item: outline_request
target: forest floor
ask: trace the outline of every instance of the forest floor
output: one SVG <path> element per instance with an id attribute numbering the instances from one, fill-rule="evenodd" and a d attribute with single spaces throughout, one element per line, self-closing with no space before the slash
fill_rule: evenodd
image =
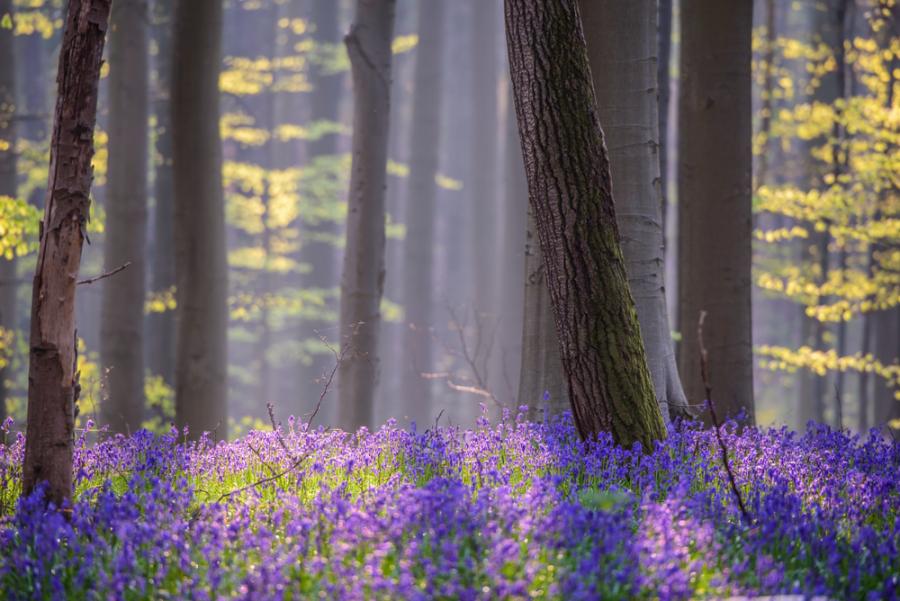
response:
<path id="1" fill-rule="evenodd" d="M 8 432 L 0 450 L 0 598 L 7 599 L 583 599 L 686 599 L 785 594 L 821 595 L 835 599 L 895 599 L 900 592 L 900 443 L 876 437 L 859 438 L 814 425 L 805 434 L 726 425 L 722 433 L 746 515 L 739 509 L 713 432 L 689 425 L 676 428 L 652 453 L 615 448 L 608 439 L 581 443 L 567 415 L 549 423 L 532 423 L 519 416 L 490 425 L 485 419 L 473 431 L 444 427 L 416 433 L 391 422 L 375 432 L 308 431 L 293 420 L 279 430 L 255 431 L 231 443 L 186 442 L 178 431 L 159 437 L 145 431 L 91 445 L 80 439 L 76 451 L 76 500 L 69 519 L 42 504 L 40 497 L 17 498 L 24 437 Z"/>

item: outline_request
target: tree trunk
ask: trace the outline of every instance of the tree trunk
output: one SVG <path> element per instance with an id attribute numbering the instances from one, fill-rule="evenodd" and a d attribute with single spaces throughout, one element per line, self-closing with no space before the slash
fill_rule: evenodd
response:
<path id="1" fill-rule="evenodd" d="M 471 71 L 472 75 L 472 129 L 469 171 L 467 181 L 472 252 L 470 257 L 473 280 L 472 302 L 474 312 L 479 316 L 478 320 L 488 326 L 475 334 L 483 338 L 484 344 L 476 345 L 475 363 L 489 375 L 487 386 L 492 389 L 497 385 L 496 373 L 498 364 L 496 354 L 490 352 L 495 342 L 484 338 L 490 334 L 498 316 L 497 294 L 499 269 L 497 236 L 498 232 L 497 171 L 499 125 L 498 110 L 498 51 L 497 40 L 499 12 L 498 5 L 494 0 L 473 0 L 472 13 Z"/>
<path id="2" fill-rule="evenodd" d="M 338 280 L 338 252 L 333 244 L 312 239 L 304 240 L 301 232 L 301 262 L 310 266 L 310 272 L 302 278 L 304 287 L 326 291 L 336 287 Z M 344 74 L 334 74 L 321 67 L 312 75 L 314 88 L 309 101 L 312 122 L 323 121 L 336 124 L 339 120 Z M 329 355 L 312 355 L 310 364 L 300 368 L 299 405 L 304 408 L 313 407 L 319 396 L 322 384 L 318 380 L 333 367 L 333 356 Z M 340 43 L 338 17 L 339 3 L 332 0 L 312 0 L 312 17 L 316 26 L 313 36 L 317 44 L 327 45 Z M 338 153 L 338 134 L 330 133 L 308 143 L 309 161 Z M 332 331 L 333 324 L 314 320 L 305 320 L 300 323 L 299 334 L 301 339 L 317 338 L 327 331 Z M 338 236 L 338 229 L 334 222 L 324 221 L 316 225 L 304 224 L 305 231 L 331 237 Z M 322 414 L 335 415 L 331 408 L 323 408 Z"/>
<path id="3" fill-rule="evenodd" d="M 528 232 L 528 194 L 511 86 L 507 81 L 504 147 L 504 183 L 501 225 L 502 233 L 501 269 L 498 280 L 500 293 L 498 300 L 501 309 L 498 327 L 501 370 L 503 385 L 498 395 L 502 399 L 515 400 L 517 404 L 527 405 L 541 397 L 529 399 L 519 396 L 521 375 L 525 293 L 526 287 L 522 285 L 525 268 L 526 237 Z M 552 312 L 546 303 L 547 321 L 552 325 Z M 554 338 L 550 344 L 558 346 Z M 562 378 L 561 367 L 558 377 Z"/>
<path id="4" fill-rule="evenodd" d="M 752 1 L 684 0 L 682 4 L 682 34 L 680 110 L 679 219 L 679 329 L 682 333 L 679 363 L 687 397 L 693 403 L 703 402 L 705 394 L 700 372 L 700 354 L 695 333 L 700 311 L 708 311 L 705 330 L 711 386 L 720 419 L 746 413 L 751 423 L 754 419 L 752 368 L 751 295 L 751 53 Z"/>
<path id="5" fill-rule="evenodd" d="M 567 390 L 567 383 L 560 356 L 560 348 L 547 279 L 547 273 L 542 256 L 533 211 L 528 207 L 525 252 L 524 310 L 522 334 L 522 354 L 518 394 L 518 401 L 529 406 L 531 419 L 540 421 L 545 411 L 549 416 L 569 410 L 570 406 Z M 522 191 L 527 196 L 527 189 Z"/>
<path id="6" fill-rule="evenodd" d="M 109 64 L 108 181 L 106 193 L 106 235 L 104 247 L 104 270 L 108 272 L 128 262 L 128 268 L 103 282 L 100 357 L 102 366 L 108 370 L 107 397 L 101 405 L 101 421 L 115 432 L 129 433 L 138 429 L 143 419 L 144 399 L 143 328 L 144 322 L 148 147 L 148 12 L 145 0 L 117 0 L 111 15 L 109 42 Z"/>
<path id="7" fill-rule="evenodd" d="M 434 268 L 435 204 L 437 190 L 435 180 L 438 170 L 441 141 L 442 87 L 442 67 L 445 0 L 439 0 L 418 11 L 418 27 L 419 41 L 415 62 L 410 151 L 410 171 L 407 200 L 404 283 L 403 302 L 406 312 L 406 323 L 403 363 L 406 378 L 402 396 L 405 414 L 420 424 L 430 415 L 431 390 L 430 380 L 424 378 L 421 373 L 433 371 L 431 355 L 432 297 L 432 276 Z"/>
<path id="8" fill-rule="evenodd" d="M 0 197 L 16 198 L 17 194 L 16 155 L 15 149 L 16 131 L 14 118 L 16 111 L 16 95 L 13 29 L 0 27 L 0 55 L 7 58 L 0 62 L 0 141 L 10 144 L 7 150 L 0 150 Z M 16 262 L 14 257 L 8 259 L 0 256 L 0 333 L 7 331 L 16 333 Z M 10 369 L 0 367 L 0 423 L 4 420 L 7 414 L 6 403 L 8 395 L 5 381 L 12 375 Z M 0 16 L 13 13 L 13 0 L 0 0 Z M 0 357 L 12 349 L 5 348 L 0 343 Z"/>
<path id="9" fill-rule="evenodd" d="M 351 63 L 351 71 L 354 84 L 354 108 L 351 176 L 348 203 L 347 231 L 341 288 L 340 319 L 341 344 L 344 357 L 339 369 L 339 426 L 347 430 L 371 425 L 374 395 L 378 373 L 378 338 L 381 318 L 380 309 L 384 283 L 385 223 L 384 211 L 389 120 L 393 25 L 395 0 L 356 1 L 355 21 L 345 39 Z"/>
<path id="10" fill-rule="evenodd" d="M 560 343 L 562 363 L 566 372 L 575 423 L 581 436 L 587 439 L 602 431 L 611 432 L 616 443 L 627 446 L 639 440 L 646 450 L 665 435 L 665 427 L 654 394 L 619 243 L 604 136 L 598 119 L 585 41 L 575 0 L 548 3 L 540 0 L 506 0 L 506 20 L 510 65 L 531 206 L 534 211 Z"/>
<path id="11" fill-rule="evenodd" d="M 662 414 L 667 416 L 679 406 L 684 416 L 686 402 L 677 370 L 666 304 L 664 284 L 664 239 L 660 185 L 658 110 L 656 93 L 657 77 L 655 56 L 657 47 L 656 16 L 656 0 L 634 0 L 624 3 L 613 0 L 579 0 L 594 81 L 600 121 L 604 124 L 617 207 L 616 214 L 631 292 L 634 297 L 649 368 Z"/>
<path id="12" fill-rule="evenodd" d="M 668 152 L 669 148 L 668 130 L 671 93 L 670 69 L 672 42 L 673 0 L 658 0 L 658 33 L 657 37 L 658 57 L 657 66 L 659 155 L 660 177 L 660 214 L 665 244 L 666 218 L 666 207 L 669 194 Z"/>
<path id="13" fill-rule="evenodd" d="M 219 130 L 219 79 L 222 18 L 221 0 L 193 0 L 177 3 L 173 39 L 172 96 L 173 162 L 177 300 L 178 306 L 176 392 L 176 421 L 179 427 L 189 426 L 192 438 L 207 430 L 220 440 L 227 437 L 227 270 L 223 192 L 221 178 L 222 163 Z"/>
<path id="14" fill-rule="evenodd" d="M 94 131 L 101 62 L 110 8 L 110 0 L 69 0 L 57 74 L 58 93 L 50 152 L 48 192 L 33 286 L 31 318 L 26 444 L 23 471 L 23 495 L 29 495 L 39 482 L 47 482 L 46 498 L 58 507 L 71 500 L 73 480 L 74 405 L 79 389 L 76 365 L 75 293 L 85 229 L 89 214 Z"/>
<path id="15" fill-rule="evenodd" d="M 157 75 L 154 103 L 156 122 L 155 155 L 153 162 L 154 174 L 154 224 L 152 244 L 152 292 L 159 294 L 172 290 L 176 283 L 174 240 L 174 197 L 172 165 L 173 143 L 170 100 L 172 77 L 171 62 L 174 0 L 156 0 L 154 4 L 154 28 L 158 59 L 156 63 Z M 149 314 L 147 321 L 148 352 L 147 363 L 151 373 L 161 376 L 168 385 L 175 386 L 176 310 Z"/>
<path id="16" fill-rule="evenodd" d="M 874 357 L 884 365 L 896 365 L 900 359 L 900 338 L 897 334 L 900 330 L 900 307 L 894 307 L 890 309 L 874 313 L 872 317 L 873 321 L 875 342 Z M 873 409 L 874 413 L 873 427 L 884 428 L 892 420 L 900 419 L 900 399 L 895 397 L 898 390 L 889 386 L 886 380 L 882 377 L 874 377 L 875 385 Z"/>

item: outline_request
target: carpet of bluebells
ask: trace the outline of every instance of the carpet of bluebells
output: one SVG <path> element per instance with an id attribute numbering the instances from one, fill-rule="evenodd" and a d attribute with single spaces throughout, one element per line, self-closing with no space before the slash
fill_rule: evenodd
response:
<path id="1" fill-rule="evenodd" d="M 163 437 L 145 431 L 88 445 L 82 437 L 76 444 L 76 499 L 68 514 L 44 506 L 39 491 L 27 498 L 18 498 L 24 439 L 4 424 L 0 446 L 0 599 L 687 599 L 747 594 L 799 593 L 841 599 L 897 599 L 900 590 L 900 444 L 874 434 L 861 438 L 812 424 L 803 436 L 785 430 L 723 427 L 723 434 L 750 520 L 740 514 L 712 431 L 682 424 L 650 453 L 617 448 L 606 438 L 582 443 L 567 416 L 540 424 L 509 416 L 494 425 L 483 419 L 473 431 L 444 427 L 419 432 L 390 422 L 375 432 L 346 433 L 306 428 L 292 420 L 278 431 L 255 431 L 231 443 L 189 442 L 176 430 Z"/>

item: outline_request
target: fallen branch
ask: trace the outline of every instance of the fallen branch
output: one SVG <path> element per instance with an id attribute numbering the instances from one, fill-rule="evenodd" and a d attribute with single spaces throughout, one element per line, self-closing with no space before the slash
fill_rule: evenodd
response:
<path id="1" fill-rule="evenodd" d="M 753 522 L 745 506 L 728 459 L 727 448 L 721 435 L 719 424 L 712 395 L 712 390 L 708 372 L 708 353 L 703 342 L 703 326 L 707 312 L 701 310 L 698 322 L 697 333 L 700 355 L 701 377 L 704 385 L 706 397 L 709 404 L 709 408 L 722 458 L 732 491 L 737 501 L 741 514 L 749 525 Z"/>
<path id="2" fill-rule="evenodd" d="M 86 285 L 91 284 L 103 279 L 111 277 L 122 271 L 131 265 L 131 261 L 129 261 L 112 270 L 102 274 L 93 277 L 78 281 L 76 285 Z"/>

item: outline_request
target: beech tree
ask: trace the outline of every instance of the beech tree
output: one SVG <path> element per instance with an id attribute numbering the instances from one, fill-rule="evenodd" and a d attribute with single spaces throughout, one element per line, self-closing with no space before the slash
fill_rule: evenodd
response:
<path id="1" fill-rule="evenodd" d="M 506 21 L 510 68 L 528 185 L 543 257 L 575 422 L 581 437 L 588 438 L 602 431 L 610 432 L 617 443 L 628 447 L 638 440 L 647 449 L 666 432 L 653 389 L 621 250 L 612 195 L 608 155 L 598 117 L 586 47 L 576 1 L 506 0 Z"/>
<path id="2" fill-rule="evenodd" d="M 40 482 L 47 482 L 46 499 L 58 507 L 71 499 L 73 482 L 74 422 L 74 402 L 77 398 L 79 387 L 76 365 L 75 292 L 90 204 L 94 132 L 101 62 L 110 9 L 111 0 L 69 0 L 58 66 L 58 90 L 50 152 L 49 182 L 32 293 L 26 444 L 23 469 L 23 495 L 29 495 Z"/>
<path id="3" fill-rule="evenodd" d="M 443 32 L 444 28 L 445 0 L 438 0 L 418 10 L 418 27 L 419 42 L 415 63 L 410 147 L 414 150 L 411 156 L 406 219 L 407 233 L 404 246 L 405 258 L 403 299 L 406 312 L 407 327 L 405 332 L 403 364 L 406 377 L 403 394 L 406 404 L 405 413 L 420 422 L 428 415 L 431 389 L 429 381 L 422 376 L 422 371 L 431 371 L 431 336 L 432 275 L 434 264 L 435 208 L 437 193 L 435 179 L 438 171 L 441 136 Z"/>
<path id="4" fill-rule="evenodd" d="M 343 359 L 339 368 L 338 424 L 347 431 L 370 425 L 378 373 L 378 341 L 381 318 L 380 310 L 385 276 L 385 197 L 393 33 L 395 0 L 357 0 L 354 22 L 344 40 L 350 57 L 354 94 L 352 154 L 345 247 L 341 285 L 340 326 Z"/>
<path id="5" fill-rule="evenodd" d="M 219 84 L 222 12 L 222 0 L 190 0 L 177 3 L 174 23 L 172 77 L 172 102 L 174 205 L 174 236 L 176 252 L 177 320 L 176 422 L 179 427 L 189 426 L 193 438 L 208 430 L 217 438 L 226 438 L 228 292 L 221 149 L 219 127 Z"/>
<path id="6" fill-rule="evenodd" d="M 0 27 L 0 56 L 8 57 L 0 62 L 0 143 L 10 144 L 10 150 L 0 151 L 0 203 L 7 198 L 15 198 L 17 193 L 16 178 L 16 154 L 13 150 L 16 137 L 14 116 L 16 111 L 15 61 L 13 59 L 13 29 Z M 0 340 L 5 340 L 4 336 L 15 330 L 16 298 L 16 262 L 14 257 L 7 258 L 0 252 Z M 6 401 L 7 397 L 6 382 L 9 370 L 4 365 L 7 350 L 0 341 L 0 422 L 6 418 Z M 0 0 L 0 16 L 12 14 L 13 4 L 12 0 Z"/>
<path id="7" fill-rule="evenodd" d="M 108 179 L 106 190 L 106 234 L 104 246 L 104 268 L 107 273 L 128 262 L 128 268 L 103 282 L 100 352 L 101 363 L 108 371 L 107 398 L 101 405 L 101 421 L 117 432 L 132 432 L 139 428 L 143 419 L 144 397 L 144 318 L 147 209 L 148 131 L 148 12 L 145 0 L 117 0 L 110 22 L 109 63 Z"/>
<path id="8" fill-rule="evenodd" d="M 605 130 L 616 203 L 616 213 L 630 289 L 635 302 L 648 363 L 657 398 L 664 416 L 683 412 L 686 402 L 677 368 L 666 303 L 664 281 L 664 238 L 660 181 L 659 132 L 656 59 L 657 53 L 657 0 L 635 0 L 625 3 L 614 0 L 580 0 L 580 6 L 600 118 Z"/>
<path id="9" fill-rule="evenodd" d="M 708 311 L 705 327 L 709 357 L 709 373 L 719 418 L 732 417 L 744 410 L 752 422 L 754 416 L 752 371 L 751 286 L 751 59 L 752 1 L 683 0 L 679 124 L 678 215 L 679 225 L 678 325 L 682 335 L 679 351 L 679 364 L 687 397 L 693 403 L 703 402 L 705 393 L 700 371 L 700 354 L 695 333 L 700 312 Z"/>

